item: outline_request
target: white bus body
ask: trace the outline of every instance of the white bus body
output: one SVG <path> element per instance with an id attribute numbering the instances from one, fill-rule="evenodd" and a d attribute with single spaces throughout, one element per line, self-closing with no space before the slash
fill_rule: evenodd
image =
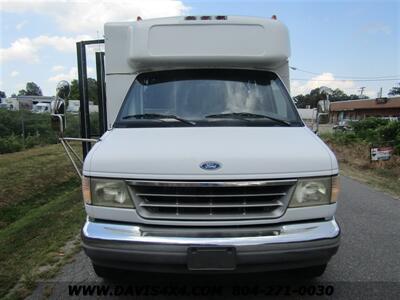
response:
<path id="1" fill-rule="evenodd" d="M 288 29 L 276 19 L 223 16 L 202 17 L 178 17 L 129 22 L 106 23 L 105 30 L 106 83 L 108 130 L 94 146 L 85 159 L 83 171 L 83 188 L 87 220 L 82 232 L 83 245 L 99 276 L 107 276 L 109 268 L 173 272 L 246 272 L 266 270 L 303 268 L 315 275 L 321 274 L 330 258 L 338 250 L 340 230 L 334 218 L 338 188 L 338 164 L 333 153 L 301 120 L 290 96 L 288 62 L 290 51 Z"/>

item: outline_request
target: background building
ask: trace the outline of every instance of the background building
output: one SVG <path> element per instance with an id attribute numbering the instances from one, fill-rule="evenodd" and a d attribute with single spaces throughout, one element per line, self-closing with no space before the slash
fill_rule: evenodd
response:
<path id="1" fill-rule="evenodd" d="M 332 102 L 330 105 L 330 123 L 337 123 L 345 119 L 350 120 L 358 120 L 363 119 L 367 117 L 391 117 L 400 118 L 400 97 L 393 97 L 389 98 L 383 98 L 369 99 L 355 100 Z"/>
<path id="2" fill-rule="evenodd" d="M 52 96 L 15 96 L 17 97 L 2 98 L 1 103 L 1 108 L 7 109 L 10 110 L 22 110 L 20 109 L 28 110 L 32 110 L 35 105 L 39 103 L 46 103 L 50 104 L 55 98 Z"/>

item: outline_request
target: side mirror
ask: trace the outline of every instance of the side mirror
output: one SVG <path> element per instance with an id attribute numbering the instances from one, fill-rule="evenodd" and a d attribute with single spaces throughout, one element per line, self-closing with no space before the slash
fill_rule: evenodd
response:
<path id="1" fill-rule="evenodd" d="M 59 132 L 61 135 L 64 131 L 65 125 L 65 119 L 63 115 L 57 114 L 52 114 L 51 117 L 51 126 L 53 130 Z"/>
<path id="2" fill-rule="evenodd" d="M 329 116 L 330 102 L 327 98 L 326 100 L 322 100 L 318 101 L 317 106 L 316 126 L 317 126 L 314 132 L 317 133 L 319 130 L 319 125 L 321 124 L 325 124 L 329 123 Z"/>
<path id="3" fill-rule="evenodd" d="M 66 109 L 65 105 L 66 107 L 65 101 L 67 100 L 70 93 L 70 85 L 67 81 L 63 80 L 57 84 L 55 100 L 52 109 L 52 113 L 55 114 L 64 114 Z"/>
<path id="4" fill-rule="evenodd" d="M 317 105 L 318 113 L 328 113 L 329 111 L 330 105 L 330 101 L 328 100 L 320 100 Z"/>
<path id="5" fill-rule="evenodd" d="M 65 117 L 66 105 L 66 101 L 70 93 L 70 85 L 67 81 L 63 80 L 57 84 L 55 100 L 51 104 L 51 112 L 52 110 L 51 119 L 51 126 L 53 130 L 58 131 L 62 135 L 64 131 L 66 122 Z"/>
<path id="6" fill-rule="evenodd" d="M 56 93 L 56 97 L 58 97 L 65 100 L 69 97 L 70 91 L 70 85 L 67 81 L 63 80 L 57 84 Z"/>
<path id="7" fill-rule="evenodd" d="M 53 100 L 51 103 L 51 108 L 52 114 L 59 114 L 64 115 L 65 113 L 65 101 L 61 99 L 56 99 L 58 100 Z"/>

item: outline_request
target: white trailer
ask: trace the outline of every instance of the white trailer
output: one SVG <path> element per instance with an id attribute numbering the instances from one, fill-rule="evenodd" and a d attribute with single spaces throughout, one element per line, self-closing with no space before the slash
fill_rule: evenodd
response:
<path id="1" fill-rule="evenodd" d="M 19 110 L 19 103 L 17 99 L 15 98 L 3 98 L 2 101 L 3 107 L 7 109 L 7 110 L 11 110 L 14 111 Z"/>

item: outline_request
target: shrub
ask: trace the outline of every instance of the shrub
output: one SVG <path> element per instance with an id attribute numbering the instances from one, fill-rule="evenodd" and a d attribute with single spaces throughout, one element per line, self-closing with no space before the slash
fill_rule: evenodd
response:
<path id="1" fill-rule="evenodd" d="M 25 148 L 31 148 L 38 145 L 41 145 L 48 144 L 43 142 L 39 133 L 35 134 L 37 135 L 28 135 L 25 139 Z"/>
<path id="2" fill-rule="evenodd" d="M 1 154 L 6 153 L 10 153 L 19 151 L 23 149 L 23 145 L 22 138 L 15 135 L 11 135 L 7 137 L 0 137 L 0 152 Z"/>
<path id="3" fill-rule="evenodd" d="M 351 144 L 355 142 L 363 142 L 373 146 L 394 146 L 395 150 L 395 154 L 400 154 L 400 122 L 376 118 L 368 118 L 361 121 L 351 123 L 353 131 L 347 132 L 338 132 L 326 136 L 322 136 L 326 141 L 334 143 L 334 144 L 343 145 Z"/>
<path id="4" fill-rule="evenodd" d="M 384 145 L 386 144 L 395 146 L 396 151 L 400 151 L 400 123 L 398 122 L 389 122 L 385 125 L 377 128 L 376 130 L 378 138 L 377 142 Z"/>
<path id="5" fill-rule="evenodd" d="M 339 132 L 335 132 L 332 134 L 325 134 L 321 135 L 321 138 L 328 142 L 329 142 L 340 145 L 347 145 L 355 143 L 360 142 L 360 140 L 357 136 L 357 135 L 352 132 L 345 132 L 337 131 Z"/>
<path id="6" fill-rule="evenodd" d="M 39 145 L 53 144 L 58 142 L 57 134 L 52 129 L 50 125 L 50 114 L 38 114 L 23 110 L 17 111 L 0 110 L 0 153 L 7 153 L 19 151 L 26 148 L 30 148 Z M 65 132 L 65 136 L 74 137 L 80 137 L 80 118 L 78 114 L 67 114 L 67 126 Z M 98 113 L 92 113 L 90 117 L 91 121 L 91 130 L 93 135 L 98 135 L 99 131 Z"/>

